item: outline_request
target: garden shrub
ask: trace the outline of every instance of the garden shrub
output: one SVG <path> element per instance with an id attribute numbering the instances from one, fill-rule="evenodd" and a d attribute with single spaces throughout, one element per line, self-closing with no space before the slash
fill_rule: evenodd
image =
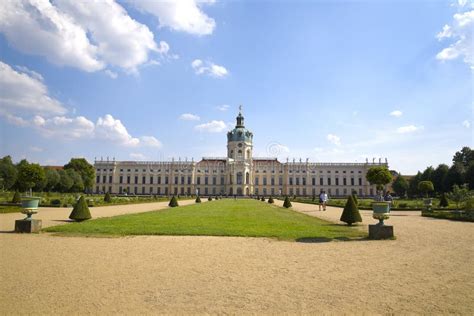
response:
<path id="1" fill-rule="evenodd" d="M 449 205 L 448 198 L 447 200 L 446 193 L 443 193 L 441 196 L 439 204 L 439 207 L 448 207 Z"/>
<path id="2" fill-rule="evenodd" d="M 93 199 L 88 199 L 87 202 L 88 207 L 93 207 L 94 205 L 95 204 Z"/>
<path id="3" fill-rule="evenodd" d="M 266 200 L 264 196 L 262 196 L 261 201 L 265 202 Z"/>
<path id="4" fill-rule="evenodd" d="M 195 203 L 201 203 L 201 200 L 199 196 L 198 195 L 195 201 Z"/>
<path id="5" fill-rule="evenodd" d="M 269 205 L 270 204 L 273 204 L 274 202 L 274 200 L 272 196 L 270 196 L 268 200 Z"/>
<path id="6" fill-rule="evenodd" d="M 11 203 L 15 203 L 16 204 L 21 202 L 21 197 L 19 192 L 17 191 L 15 191 L 15 192 L 12 199 Z"/>
<path id="7" fill-rule="evenodd" d="M 107 192 L 104 197 L 104 202 L 109 203 L 111 202 L 111 196 L 109 192 Z"/>
<path id="8" fill-rule="evenodd" d="M 51 200 L 50 204 L 55 207 L 60 207 L 61 205 L 61 200 L 59 199 L 55 199 Z"/>
<path id="9" fill-rule="evenodd" d="M 211 196 L 209 196 L 208 199 L 208 201 L 212 201 L 213 200 Z"/>
<path id="10" fill-rule="evenodd" d="M 408 204 L 406 203 L 399 203 L 399 207 L 402 208 L 407 208 L 408 206 Z"/>
<path id="11" fill-rule="evenodd" d="M 77 221 L 83 221 L 91 218 L 91 215 L 87 204 L 86 203 L 85 199 L 82 195 L 78 201 L 75 205 L 69 217 L 71 219 Z"/>
<path id="12" fill-rule="evenodd" d="M 286 196 L 283 204 L 283 207 L 288 208 L 292 207 L 292 205 L 288 196 Z"/>
<path id="13" fill-rule="evenodd" d="M 358 222 L 362 222 L 362 219 L 359 210 L 357 206 L 352 195 L 350 195 L 347 200 L 346 204 L 342 213 L 340 220 L 346 223 L 350 226 L 354 223 Z"/>
<path id="14" fill-rule="evenodd" d="M 179 206 L 177 199 L 177 198 L 173 195 L 169 203 L 170 208 L 171 207 L 175 207 Z"/>

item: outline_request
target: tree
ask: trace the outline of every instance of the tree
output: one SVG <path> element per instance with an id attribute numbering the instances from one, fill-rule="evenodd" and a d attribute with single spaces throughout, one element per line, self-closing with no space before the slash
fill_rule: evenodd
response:
<path id="1" fill-rule="evenodd" d="M 340 220 L 346 223 L 350 226 L 354 223 L 358 222 L 362 222 L 362 219 L 357 205 L 354 200 L 352 195 L 349 195 L 346 204 L 340 218 Z"/>
<path id="2" fill-rule="evenodd" d="M 14 186 L 17 180 L 18 173 L 16 168 L 12 161 L 11 156 L 4 156 L 0 161 L 0 188 L 5 189 L 3 190 L 8 190 Z"/>
<path id="3" fill-rule="evenodd" d="M 463 165 L 464 167 L 468 167 L 471 161 L 474 161 L 474 151 L 469 147 L 466 146 L 461 149 L 461 151 L 456 152 L 454 156 L 453 157 L 453 164 L 454 164 L 458 163 Z"/>
<path id="4" fill-rule="evenodd" d="M 17 166 L 18 173 L 18 177 L 16 185 L 20 191 L 26 191 L 33 188 L 36 185 L 44 181 L 45 175 L 43 168 L 38 164 L 33 163 L 31 164 L 24 158 Z"/>
<path id="5" fill-rule="evenodd" d="M 60 177 L 59 173 L 55 169 L 49 168 L 45 168 L 45 173 L 46 183 L 45 190 L 47 191 L 51 191 L 55 189 L 59 183 L 60 179 Z"/>
<path id="6" fill-rule="evenodd" d="M 274 202 L 274 200 L 272 196 L 270 196 L 268 200 L 269 205 L 270 204 L 273 204 Z"/>
<path id="7" fill-rule="evenodd" d="M 418 184 L 421 180 L 422 175 L 419 171 L 416 175 L 409 180 L 409 186 L 407 192 L 409 197 L 413 197 L 419 194 L 418 188 Z"/>
<path id="8" fill-rule="evenodd" d="M 288 196 L 286 196 L 283 204 L 283 207 L 288 208 L 292 207 L 292 205 Z"/>
<path id="9" fill-rule="evenodd" d="M 208 199 L 208 201 L 212 201 L 213 200 L 211 196 L 209 196 Z"/>
<path id="10" fill-rule="evenodd" d="M 17 191 L 16 190 L 12 199 L 11 203 L 20 203 L 21 201 L 21 197 L 19 192 Z"/>
<path id="11" fill-rule="evenodd" d="M 453 185 L 453 191 L 448 194 L 449 198 L 455 202 L 458 209 L 460 209 L 460 207 L 461 203 L 468 199 L 470 196 L 469 191 L 466 185 L 459 186 L 457 185 Z"/>
<path id="12" fill-rule="evenodd" d="M 59 181 L 56 188 L 57 188 L 58 191 L 63 192 L 69 192 L 71 188 L 74 184 L 74 181 L 65 170 L 60 170 L 59 169 L 58 174 L 60 177 Z"/>
<path id="13" fill-rule="evenodd" d="M 198 195 L 195 201 L 195 203 L 201 203 L 201 200 L 199 196 Z"/>
<path id="14" fill-rule="evenodd" d="M 377 190 L 383 190 L 383 186 L 391 182 L 392 180 L 392 175 L 388 169 L 388 168 L 380 166 L 376 166 L 378 167 L 372 167 L 367 171 L 366 178 L 371 184 L 375 184 L 377 186 Z"/>
<path id="15" fill-rule="evenodd" d="M 109 203 L 111 202 L 111 196 L 109 192 L 106 192 L 105 196 L 104 197 L 104 202 Z"/>
<path id="16" fill-rule="evenodd" d="M 432 175 L 432 181 L 436 192 L 440 193 L 449 191 L 446 184 L 446 178 L 449 171 L 449 167 L 445 164 L 440 164 L 434 171 Z"/>
<path id="17" fill-rule="evenodd" d="M 465 168 L 463 164 L 458 162 L 455 162 L 449 169 L 446 178 L 446 182 L 447 188 L 450 192 L 455 184 L 459 186 L 464 184 L 464 180 Z"/>
<path id="18" fill-rule="evenodd" d="M 446 193 L 442 193 L 439 204 L 439 207 L 448 207 L 449 205 L 448 199 L 447 198 Z"/>
<path id="19" fill-rule="evenodd" d="M 86 202 L 84 198 L 84 196 L 81 196 L 74 207 L 73 210 L 70 215 L 69 218 L 76 221 L 83 221 L 91 218 L 91 216 L 90 211 Z"/>
<path id="20" fill-rule="evenodd" d="M 474 161 L 471 161 L 464 175 L 467 183 L 468 183 L 470 189 L 473 190 L 474 190 Z"/>
<path id="21" fill-rule="evenodd" d="M 422 181 L 432 181 L 433 177 L 433 174 L 435 170 L 432 166 L 428 166 L 423 172 L 421 178 Z"/>
<path id="22" fill-rule="evenodd" d="M 392 185 L 392 188 L 398 197 L 404 197 L 405 196 L 409 186 L 408 183 L 404 177 L 400 174 L 395 180 Z"/>
<path id="23" fill-rule="evenodd" d="M 84 183 L 82 178 L 79 172 L 77 172 L 73 169 L 67 169 L 65 170 L 69 177 L 73 180 L 73 184 L 70 189 L 70 192 L 83 192 L 85 187 L 84 188 Z"/>
<path id="24" fill-rule="evenodd" d="M 429 193 L 430 192 L 434 191 L 434 187 L 432 182 L 430 181 L 422 181 L 418 183 L 418 190 L 423 193 L 424 193 L 427 198 Z"/>
<path id="25" fill-rule="evenodd" d="M 87 160 L 83 158 L 72 158 L 69 163 L 64 166 L 65 171 L 66 170 L 71 169 L 77 172 L 78 172 L 82 179 L 84 189 L 90 189 L 93 187 L 95 179 L 95 170 L 93 166 L 87 162 Z M 84 190 L 83 188 L 81 191 Z"/>
<path id="26" fill-rule="evenodd" d="M 176 197 L 173 195 L 169 203 L 169 206 L 172 207 L 178 207 L 179 205 Z"/>

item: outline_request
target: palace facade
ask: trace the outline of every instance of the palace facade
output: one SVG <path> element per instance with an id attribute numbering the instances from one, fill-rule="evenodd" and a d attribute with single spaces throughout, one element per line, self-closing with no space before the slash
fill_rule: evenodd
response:
<path id="1" fill-rule="evenodd" d="M 367 170 L 373 166 L 388 166 L 387 161 L 356 163 L 312 163 L 308 161 L 290 162 L 283 163 L 274 158 L 263 158 L 253 157 L 253 133 L 244 127 L 244 118 L 239 111 L 235 128 L 227 133 L 227 157 L 220 157 L 216 158 L 204 157 L 200 162 L 175 160 L 164 162 L 118 161 L 96 160 L 94 164 L 96 171 L 96 180 L 95 189 L 96 193 L 105 192 L 116 194 L 155 195 L 229 195 L 248 196 L 253 195 L 274 196 L 285 195 L 308 196 L 319 195 L 320 191 L 325 190 L 329 196 L 345 196 L 354 191 L 361 196 L 373 196 L 376 191 L 375 186 L 368 183 L 365 178 Z"/>

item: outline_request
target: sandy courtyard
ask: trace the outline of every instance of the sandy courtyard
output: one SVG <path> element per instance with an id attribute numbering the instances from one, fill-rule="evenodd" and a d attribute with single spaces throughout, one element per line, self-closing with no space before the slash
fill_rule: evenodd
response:
<path id="1" fill-rule="evenodd" d="M 46 234 L 32 235 L 19 235 L 5 232 L 13 229 L 14 219 L 23 217 L 18 214 L 0 214 L 0 290 L 0 314 L 178 314 L 279 314 L 340 313 L 355 314 L 419 313 L 428 314 L 474 314 L 474 223 L 453 222 L 419 217 L 419 212 L 394 212 L 387 224 L 394 224 L 397 241 L 367 241 L 312 243 L 283 242 L 269 239 L 205 237 L 146 237 L 98 238 L 57 237 Z M 92 212 L 95 217 L 164 208 L 166 203 L 123 207 L 95 208 Z M 330 220 L 338 220 L 341 210 L 332 207 L 325 213 L 316 211 L 314 206 L 294 203 L 294 209 Z M 43 211 L 36 217 L 44 219 L 45 226 L 57 224 L 69 214 L 69 210 L 53 209 Z M 375 222 L 367 211 L 363 211 L 364 225 Z"/>

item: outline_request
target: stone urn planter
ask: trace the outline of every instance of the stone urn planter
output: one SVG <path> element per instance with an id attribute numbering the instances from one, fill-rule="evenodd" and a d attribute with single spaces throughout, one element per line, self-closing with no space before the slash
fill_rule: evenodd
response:
<path id="1" fill-rule="evenodd" d="M 423 200 L 424 204 L 424 210 L 429 211 L 431 211 L 432 207 L 432 200 L 431 198 L 427 198 Z"/>
<path id="2" fill-rule="evenodd" d="M 373 218 L 379 220 L 379 224 L 382 225 L 384 224 L 384 220 L 389 218 L 390 208 L 390 203 L 388 202 L 373 202 L 372 204 L 373 214 Z"/>
<path id="3" fill-rule="evenodd" d="M 23 210 L 20 212 L 28 216 L 24 219 L 26 220 L 31 220 L 31 215 L 36 214 L 38 209 L 39 203 L 41 199 L 40 197 L 22 197 L 21 200 L 21 205 Z"/>
<path id="4" fill-rule="evenodd" d="M 24 219 L 15 221 L 15 232 L 20 233 L 39 233 L 41 229 L 42 225 L 42 221 L 37 219 L 32 219 L 31 216 L 37 213 L 38 209 L 39 203 L 41 199 L 40 197 L 27 197 L 21 197 L 21 203 L 22 209 L 21 213 L 22 213 L 28 216 Z"/>

